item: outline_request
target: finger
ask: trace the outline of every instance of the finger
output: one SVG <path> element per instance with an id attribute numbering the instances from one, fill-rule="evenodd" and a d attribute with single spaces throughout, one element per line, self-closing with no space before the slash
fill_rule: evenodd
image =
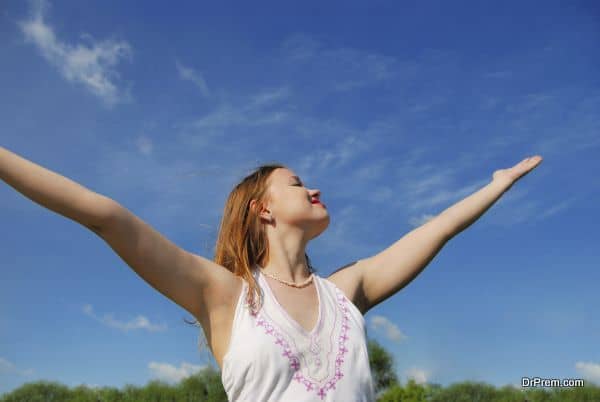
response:
<path id="1" fill-rule="evenodd" d="M 526 159 L 528 160 L 537 162 L 542 160 L 544 158 L 540 157 L 542 156 L 537 155 L 533 156 Z"/>

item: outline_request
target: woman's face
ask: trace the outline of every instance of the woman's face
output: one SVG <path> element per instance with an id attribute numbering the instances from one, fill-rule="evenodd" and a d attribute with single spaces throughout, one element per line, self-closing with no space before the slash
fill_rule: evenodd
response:
<path id="1" fill-rule="evenodd" d="M 312 239 L 322 233 L 328 226 L 330 219 L 328 212 L 324 204 L 312 203 L 313 198 L 321 200 L 319 189 L 309 189 L 293 171 L 285 168 L 278 168 L 271 173 L 269 190 L 271 198 L 268 206 L 275 221 L 276 225 L 287 225 L 302 228 L 308 235 L 308 239 Z"/>

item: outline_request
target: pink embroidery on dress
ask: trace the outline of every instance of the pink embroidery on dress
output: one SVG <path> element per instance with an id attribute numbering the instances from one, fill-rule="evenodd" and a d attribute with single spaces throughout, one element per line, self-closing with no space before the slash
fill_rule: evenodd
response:
<path id="1" fill-rule="evenodd" d="M 349 310 L 346 305 L 347 301 L 342 292 L 336 287 L 335 289 L 338 305 L 343 313 L 341 331 L 338 340 L 338 353 L 335 360 L 335 375 L 321 388 L 317 382 L 312 381 L 304 376 L 300 370 L 300 360 L 297 354 L 292 349 L 281 333 L 277 331 L 273 325 L 269 324 L 264 316 L 256 311 L 252 311 L 251 315 L 256 318 L 256 325 L 261 326 L 265 328 L 265 333 L 274 336 L 276 340 L 275 344 L 279 345 L 283 350 L 282 356 L 287 357 L 290 363 L 290 368 L 294 371 L 293 380 L 297 381 L 305 386 L 307 391 L 317 390 L 317 395 L 323 400 L 329 390 L 335 389 L 335 384 L 343 377 L 342 368 L 344 361 L 344 355 L 349 351 L 344 344 L 349 338 L 347 334 L 349 327 Z"/>

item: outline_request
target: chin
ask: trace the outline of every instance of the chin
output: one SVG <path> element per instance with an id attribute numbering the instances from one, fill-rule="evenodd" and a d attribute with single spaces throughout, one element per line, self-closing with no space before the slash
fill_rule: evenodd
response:
<path id="1" fill-rule="evenodd" d="M 317 237 L 323 233 L 328 228 L 330 220 L 328 218 L 324 223 L 324 224 L 320 222 L 319 223 L 316 234 L 312 237 L 313 239 Z"/>

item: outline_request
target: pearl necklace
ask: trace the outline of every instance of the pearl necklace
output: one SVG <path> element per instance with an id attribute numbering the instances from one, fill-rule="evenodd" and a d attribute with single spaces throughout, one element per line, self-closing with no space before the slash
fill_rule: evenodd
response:
<path id="1" fill-rule="evenodd" d="M 282 283 L 292 287 L 301 288 L 308 286 L 312 281 L 313 279 L 313 274 L 310 275 L 309 278 L 300 284 L 297 284 L 292 282 L 288 282 L 277 277 L 272 274 L 267 273 L 262 270 L 260 271 L 265 275 L 270 277 Z"/>

